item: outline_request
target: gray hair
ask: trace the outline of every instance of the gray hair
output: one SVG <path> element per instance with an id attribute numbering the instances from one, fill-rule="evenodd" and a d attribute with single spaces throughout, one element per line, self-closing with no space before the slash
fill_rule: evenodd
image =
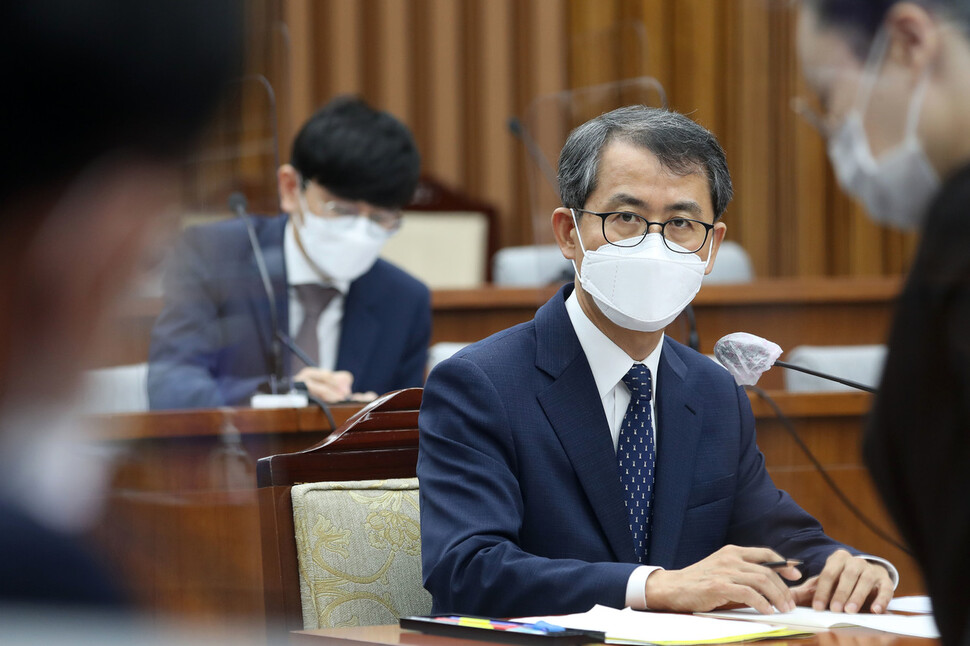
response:
<path id="1" fill-rule="evenodd" d="M 716 221 L 722 216 L 734 193 L 724 151 L 712 133 L 680 113 L 641 105 L 635 105 L 617 109 L 599 116 L 579 126 L 571 132 L 560 154 L 558 178 L 562 205 L 568 208 L 584 208 L 588 197 L 596 189 L 599 162 L 604 148 L 614 140 L 627 141 L 648 150 L 656 156 L 663 168 L 677 175 L 687 175 L 704 171 L 707 177 Z"/>

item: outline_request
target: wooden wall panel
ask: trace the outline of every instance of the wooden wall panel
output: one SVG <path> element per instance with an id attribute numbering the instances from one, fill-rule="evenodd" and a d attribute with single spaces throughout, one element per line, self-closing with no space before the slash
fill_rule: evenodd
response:
<path id="1" fill-rule="evenodd" d="M 728 238 L 752 249 L 769 249 L 775 232 L 766 225 L 775 209 L 777 186 L 765 180 L 764 170 L 773 163 L 771 127 L 751 128 L 746 126 L 751 123 L 772 124 L 775 117 L 769 103 L 772 89 L 770 72 L 771 60 L 769 42 L 761 36 L 769 30 L 770 22 L 766 14 L 747 3 L 743 3 L 737 10 L 726 15 L 723 53 L 736 72 L 734 82 L 724 84 L 722 145 L 730 152 L 729 160 L 736 197 L 725 216 Z M 771 275 L 772 263 L 768 253 L 753 257 L 755 273 L 759 275 Z"/>
<path id="2" fill-rule="evenodd" d="M 281 146 L 285 158 L 294 129 L 317 107 L 340 92 L 353 92 L 398 116 L 412 128 L 424 156 L 424 170 L 454 188 L 498 207 L 502 246 L 544 241 L 551 195 L 547 187 L 543 205 L 532 212 L 529 181 L 539 182 L 521 144 L 508 131 L 507 118 L 524 115 L 535 98 L 556 92 L 643 75 L 655 76 L 665 87 L 671 107 L 692 116 L 722 139 L 735 180 L 736 197 L 728 212 L 729 237 L 745 245 L 760 276 L 878 275 L 904 272 L 915 247 L 915 238 L 877 227 L 841 192 L 829 169 L 824 141 L 790 109 L 791 98 L 804 91 L 794 52 L 794 9 L 791 4 L 761 0 L 252 0 L 283 20 L 287 34 L 284 55 L 274 58 L 281 105 Z M 535 129 L 542 142 L 561 137 L 562 124 L 546 121 Z"/>
<path id="3" fill-rule="evenodd" d="M 515 199 L 520 175 L 519 167 L 511 161 L 520 159 L 519 143 L 509 136 L 505 121 L 515 112 L 515 89 L 508 80 L 515 76 L 519 63 L 514 51 L 514 33 L 510 28 L 514 14 L 514 0 L 477 0 L 472 7 L 471 23 L 482 25 L 473 38 L 474 49 L 470 53 L 471 66 L 468 75 L 481 81 L 477 91 L 470 89 L 467 103 L 469 122 L 482 124 L 480 128 L 470 131 L 464 143 L 472 152 L 468 161 L 469 177 L 469 188 L 475 195 L 486 196 L 506 218 L 504 228 L 511 239 L 521 239 L 522 232 L 509 225 L 510 214 L 517 213 L 520 205 Z M 508 163 L 495 163 L 495 160 L 508 160 Z"/>

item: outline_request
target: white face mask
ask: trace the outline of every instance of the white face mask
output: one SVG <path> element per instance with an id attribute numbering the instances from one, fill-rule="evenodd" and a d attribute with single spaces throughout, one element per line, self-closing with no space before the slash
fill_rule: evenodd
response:
<path id="1" fill-rule="evenodd" d="M 929 78 L 925 71 L 910 101 L 903 141 L 896 147 L 886 152 L 877 160 L 873 156 L 863 124 L 863 116 L 878 75 L 878 71 L 888 46 L 888 35 L 883 31 L 877 36 L 865 66 L 857 100 L 843 123 L 828 142 L 828 153 L 838 180 L 845 191 L 862 201 L 873 221 L 903 229 L 913 229 L 922 224 L 928 204 L 940 186 L 939 176 L 929 162 L 917 134 L 919 117 Z"/>
<path id="2" fill-rule="evenodd" d="M 329 278 L 339 281 L 353 281 L 368 271 L 376 261 L 383 246 L 392 234 L 365 216 L 347 216 L 323 217 L 313 214 L 309 209 L 302 192 L 299 197 L 302 214 L 302 223 L 296 225 L 296 231 L 303 249 L 312 263 Z"/>
<path id="3" fill-rule="evenodd" d="M 696 253 L 677 253 L 668 249 L 660 233 L 648 233 L 640 244 L 634 247 L 620 247 L 607 243 L 594 250 L 587 250 L 583 244 L 574 210 L 573 217 L 583 254 L 582 273 L 576 271 L 584 291 L 591 296 L 602 313 L 615 324 L 626 329 L 644 332 L 655 332 L 663 329 L 676 318 L 691 301 L 700 289 L 708 264 L 713 244 L 713 231 L 707 261 L 702 260 Z"/>

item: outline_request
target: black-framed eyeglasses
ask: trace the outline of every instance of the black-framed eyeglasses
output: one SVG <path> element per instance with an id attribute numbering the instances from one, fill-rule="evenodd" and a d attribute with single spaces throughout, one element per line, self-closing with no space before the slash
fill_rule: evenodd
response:
<path id="1" fill-rule="evenodd" d="M 607 242 L 617 247 L 634 247 L 641 243 L 649 231 L 650 226 L 661 226 L 661 235 L 667 248 L 677 253 L 695 253 L 701 249 L 714 225 L 689 218 L 675 217 L 663 222 L 652 222 L 637 214 L 630 212 L 595 212 L 582 209 L 574 209 L 575 211 L 601 217 L 603 235 Z"/>

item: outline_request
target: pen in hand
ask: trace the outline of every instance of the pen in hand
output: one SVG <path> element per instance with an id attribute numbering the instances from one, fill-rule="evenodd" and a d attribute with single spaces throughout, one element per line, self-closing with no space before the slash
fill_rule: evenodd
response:
<path id="1" fill-rule="evenodd" d="M 791 559 L 786 559 L 786 560 L 763 562 L 759 563 L 759 565 L 765 567 L 773 569 L 787 567 L 796 567 L 803 564 L 803 560 Z"/>

